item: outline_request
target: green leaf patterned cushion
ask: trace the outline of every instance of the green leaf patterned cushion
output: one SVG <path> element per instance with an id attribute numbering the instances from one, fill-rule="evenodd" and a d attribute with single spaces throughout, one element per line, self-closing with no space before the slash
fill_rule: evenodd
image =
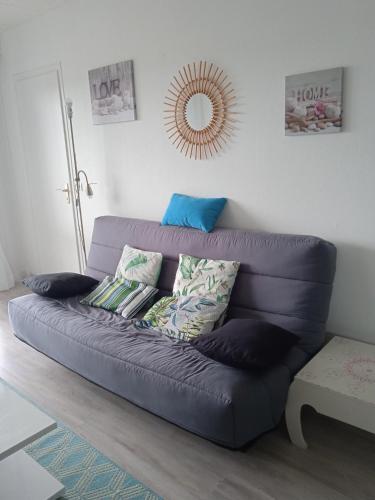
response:
<path id="1" fill-rule="evenodd" d="M 161 268 L 162 260 L 162 253 L 145 251 L 125 245 L 123 252 L 116 271 L 116 278 L 119 278 L 133 280 L 144 283 L 151 286 L 155 286 L 158 280 Z"/>
<path id="2" fill-rule="evenodd" d="M 173 289 L 173 294 L 179 296 L 201 296 L 213 298 L 216 302 L 228 304 L 240 263 L 235 261 L 216 260 L 201 258 L 180 254 L 179 259 L 179 265 L 177 271 Z"/>
<path id="3" fill-rule="evenodd" d="M 148 326 L 158 330 L 173 338 L 187 341 L 192 338 L 203 333 L 208 333 L 213 329 L 214 325 L 226 308 L 226 304 L 222 303 L 219 304 L 212 299 L 208 299 L 204 297 L 196 296 L 184 297 L 171 296 L 162 298 L 150 308 L 141 322 L 144 326 Z"/>

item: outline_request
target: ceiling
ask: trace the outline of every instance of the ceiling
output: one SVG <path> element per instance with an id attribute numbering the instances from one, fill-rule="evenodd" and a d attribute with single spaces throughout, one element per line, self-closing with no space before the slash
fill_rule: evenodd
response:
<path id="1" fill-rule="evenodd" d="M 10 28 L 26 21 L 50 9 L 52 9 L 62 4 L 66 0 L 0 0 L 0 33 Z"/>

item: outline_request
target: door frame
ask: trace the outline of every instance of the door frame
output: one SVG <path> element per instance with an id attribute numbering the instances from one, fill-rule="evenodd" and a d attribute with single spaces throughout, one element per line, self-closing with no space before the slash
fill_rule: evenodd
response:
<path id="1" fill-rule="evenodd" d="M 62 68 L 61 62 L 57 62 L 49 65 L 44 66 L 18 73 L 13 74 L 13 84 L 16 97 L 17 95 L 17 84 L 21 81 L 52 73 L 55 74 L 58 91 L 65 147 L 67 172 L 68 176 L 68 181 L 71 197 L 71 203 L 72 215 L 74 227 L 75 241 L 79 270 L 82 274 L 84 270 L 84 262 L 81 247 L 79 239 L 77 213 L 74 204 L 74 192 L 75 186 L 74 182 L 72 149 L 65 104 L 66 100 Z M 31 191 L 30 174 L 26 166 L 26 156 L 24 139 L 21 124 L 22 116 L 18 98 L 17 105 L 18 125 L 23 151 L 24 164 L 23 167 L 25 175 L 31 212 L 34 226 L 36 222 L 33 211 L 33 206 L 30 196 Z M 40 258 L 36 249 L 34 240 L 33 244 L 35 257 L 39 260 Z"/>

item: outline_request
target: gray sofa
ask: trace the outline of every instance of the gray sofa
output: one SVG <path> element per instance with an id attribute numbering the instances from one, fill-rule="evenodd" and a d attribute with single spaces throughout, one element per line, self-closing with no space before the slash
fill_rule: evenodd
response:
<path id="1" fill-rule="evenodd" d="M 195 256 L 240 261 L 241 265 L 231 299 L 228 316 L 262 318 L 299 334 L 301 341 L 280 364 L 263 373 L 249 372 L 229 367 L 206 358 L 187 343 L 174 341 L 152 330 L 137 330 L 131 322 L 108 312 L 79 304 L 79 296 L 61 300 L 50 299 L 31 294 L 9 301 L 9 314 L 15 335 L 21 340 L 90 380 L 142 407 L 194 433 L 231 448 L 239 448 L 277 425 L 283 413 L 291 378 L 323 344 L 335 269 L 336 249 L 332 244 L 316 237 L 274 234 L 226 229 L 218 229 L 209 234 L 187 228 L 163 227 L 155 222 L 106 216 L 96 219 L 86 273 L 98 279 L 114 272 L 125 244 L 147 250 L 162 252 L 164 259 L 158 286 L 162 295 L 171 294 L 179 253 L 187 253 Z"/>

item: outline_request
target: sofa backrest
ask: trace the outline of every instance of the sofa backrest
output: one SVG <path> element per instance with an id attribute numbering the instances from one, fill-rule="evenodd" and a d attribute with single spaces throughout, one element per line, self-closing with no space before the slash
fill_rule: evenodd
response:
<path id="1" fill-rule="evenodd" d="M 228 310 L 228 317 L 252 317 L 264 319 L 298 334 L 301 338 L 300 346 L 306 353 L 314 353 L 321 345 L 324 338 L 335 271 L 336 257 L 336 249 L 333 244 L 313 236 L 290 235 L 229 229 L 216 229 L 209 234 L 193 229 L 170 226 L 161 226 L 158 222 L 109 216 L 96 218 L 87 266 L 86 274 L 98 279 L 114 274 L 125 244 L 145 250 L 156 251 L 163 253 L 163 263 L 158 285 L 162 295 L 171 294 L 180 253 L 215 259 L 236 260 L 241 263 Z"/>

